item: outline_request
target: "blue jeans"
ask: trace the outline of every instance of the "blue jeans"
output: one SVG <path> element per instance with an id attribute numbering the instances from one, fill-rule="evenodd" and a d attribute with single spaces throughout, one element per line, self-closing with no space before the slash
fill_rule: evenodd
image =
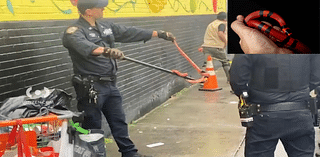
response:
<path id="1" fill-rule="evenodd" d="M 125 114 L 122 107 L 122 97 L 117 87 L 115 82 L 94 82 L 94 89 L 98 91 L 98 104 L 90 104 L 87 98 L 83 98 L 77 97 L 78 101 L 77 107 L 79 111 L 85 111 L 85 116 L 84 121 L 82 127 L 86 129 L 101 129 L 101 111 L 106 118 L 110 128 L 113 136 L 119 148 L 119 151 L 123 153 L 130 152 L 137 152 L 135 146 L 129 137 L 128 130 L 128 126 L 126 122 Z M 77 95 L 82 89 L 76 85 L 74 85 Z"/>
<path id="2" fill-rule="evenodd" d="M 287 111 L 265 112 L 258 115 L 254 116 L 254 123 L 252 127 L 247 129 L 246 135 L 245 156 L 248 157 L 273 157 L 276 146 L 279 139 L 283 144 L 285 149 L 289 157 L 313 157 L 314 153 L 315 145 L 315 133 L 314 129 L 313 122 L 310 110 L 306 109 L 306 110 Z"/>

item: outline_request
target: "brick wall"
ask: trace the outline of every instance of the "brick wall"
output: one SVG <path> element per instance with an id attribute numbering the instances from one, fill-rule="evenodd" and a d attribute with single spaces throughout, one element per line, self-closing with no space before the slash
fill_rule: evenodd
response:
<path id="1" fill-rule="evenodd" d="M 32 85 L 35 89 L 42 89 L 43 87 L 58 88 L 62 88 L 71 93 L 69 79 L 72 74 L 71 70 L 72 66 L 68 54 L 61 44 L 60 34 L 66 27 L 67 22 L 57 21 L 33 21 L 31 22 L 4 22 L 0 23 L 0 101 L 4 100 L 5 98 L 25 94 L 26 89 Z"/>
<path id="2" fill-rule="evenodd" d="M 46 88 L 58 88 L 63 89 L 74 95 L 74 91 L 70 81 L 72 74 L 72 64 L 67 51 L 61 44 L 61 38 L 62 32 L 75 20 L 64 20 L 62 21 L 48 21 L 0 22 L 0 102 L 9 97 L 24 95 L 27 88 L 32 86 L 33 90 Z M 138 118 L 146 113 L 166 100 L 173 94 L 190 85 L 182 79 L 172 75 L 127 61 L 119 61 L 118 86 L 123 96 L 123 103 L 128 122 Z M 176 37 L 180 47 L 185 51 L 194 62 L 201 66 L 203 62 L 203 55 L 196 50 L 202 43 L 205 30 L 208 24 L 216 17 L 212 15 L 200 15 L 198 16 L 153 17 L 135 18 L 127 18 L 109 19 L 110 21 L 128 26 L 135 26 L 149 29 L 171 31 Z M 170 42 L 160 39 L 152 39 L 146 43 L 141 42 L 135 43 L 118 44 L 119 48 L 124 51 L 127 56 L 159 66 L 169 69 L 176 69 L 182 72 L 187 72 L 195 78 L 199 78 L 199 76 L 189 63 L 181 56 L 174 45 Z M 75 109 L 75 99 L 70 109 Z"/>

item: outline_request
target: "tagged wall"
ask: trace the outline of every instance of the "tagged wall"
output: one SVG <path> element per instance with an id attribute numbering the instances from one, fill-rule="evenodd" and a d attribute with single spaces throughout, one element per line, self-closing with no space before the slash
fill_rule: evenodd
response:
<path id="1" fill-rule="evenodd" d="M 105 18 L 133 17 L 167 16 L 195 15 L 211 14 L 215 14 L 221 11 L 226 11 L 226 0 L 109 0 L 109 4 L 105 10 Z M 78 18 L 78 14 L 77 9 L 74 5 L 76 0 L 2 0 L 0 3 L 0 14 L 1 16 L 0 21 L 14 21 L 37 20 L 45 20 L 68 19 L 74 19 Z"/>

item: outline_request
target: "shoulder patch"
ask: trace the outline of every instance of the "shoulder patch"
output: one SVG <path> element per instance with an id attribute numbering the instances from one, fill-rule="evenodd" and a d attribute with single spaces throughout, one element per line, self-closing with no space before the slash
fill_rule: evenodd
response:
<path id="1" fill-rule="evenodd" d="M 66 31 L 67 34 L 73 34 L 77 29 L 78 31 L 78 27 L 71 26 L 73 27 L 69 27 Z"/>

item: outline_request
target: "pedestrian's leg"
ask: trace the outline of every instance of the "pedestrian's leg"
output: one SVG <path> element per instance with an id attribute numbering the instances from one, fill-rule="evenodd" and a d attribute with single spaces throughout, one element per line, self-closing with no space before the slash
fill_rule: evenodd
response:
<path id="1" fill-rule="evenodd" d="M 207 63 L 207 60 L 208 56 L 212 56 L 212 52 L 210 52 L 210 48 L 205 48 L 207 47 L 203 48 L 204 58 L 204 63 L 203 67 L 204 69 L 203 70 L 205 71 Z"/>
<path id="2" fill-rule="evenodd" d="M 230 71 L 230 64 L 227 59 L 226 54 L 223 49 L 214 49 L 212 56 L 213 57 L 219 59 L 219 60 L 221 63 L 224 70 L 225 74 L 227 78 L 227 82 L 231 81 L 230 80 L 229 69 Z"/>
<path id="3" fill-rule="evenodd" d="M 227 62 L 223 62 L 222 65 L 227 78 L 227 81 L 229 84 L 230 80 L 230 76 L 229 72 L 230 68 L 230 64 Z"/>
<path id="4" fill-rule="evenodd" d="M 202 52 L 204 59 L 204 61 L 202 67 L 205 68 L 206 68 L 206 61 L 207 61 L 206 57 L 207 57 L 205 52 L 204 51 Z"/>

